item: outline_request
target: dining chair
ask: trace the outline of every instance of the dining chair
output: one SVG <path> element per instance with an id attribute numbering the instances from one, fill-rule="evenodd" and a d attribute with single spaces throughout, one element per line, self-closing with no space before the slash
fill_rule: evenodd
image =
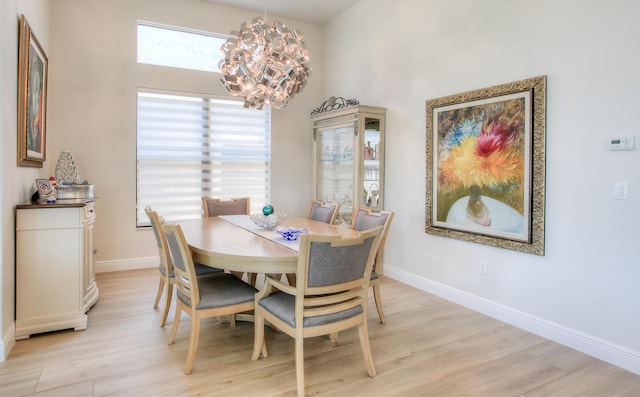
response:
<path id="1" fill-rule="evenodd" d="M 250 197 L 233 198 L 228 200 L 223 200 L 219 198 L 207 197 L 203 197 L 202 201 L 204 217 L 210 217 L 224 215 L 250 215 Z M 257 278 L 257 273 L 247 273 L 247 280 L 250 284 L 255 285 Z M 237 272 L 233 272 L 231 273 L 240 278 L 243 278 L 243 273 Z"/>
<path id="2" fill-rule="evenodd" d="M 332 224 L 335 221 L 340 205 L 336 203 L 330 204 L 325 204 L 321 201 L 315 200 L 311 200 L 308 211 L 307 218 L 313 220 L 319 221 Z"/>
<path id="3" fill-rule="evenodd" d="M 205 318 L 232 315 L 252 310 L 254 306 L 254 299 L 257 289 L 240 279 L 228 273 L 221 272 L 205 276 L 196 276 L 190 249 L 179 224 L 163 224 L 162 229 L 173 260 L 177 301 L 173 326 L 168 342 L 169 345 L 173 344 L 175 339 L 182 312 L 187 313 L 191 318 L 191 330 L 186 361 L 183 372 L 188 375 L 192 370 L 199 339 L 201 319 Z"/>
<path id="4" fill-rule="evenodd" d="M 164 223 L 162 218 L 148 205 L 145 210 L 151 224 L 155 239 L 160 260 L 159 267 L 160 279 L 157 293 L 153 308 L 157 309 L 165 286 L 167 285 L 164 304 L 160 324 L 160 328 L 165 326 L 172 299 L 173 293 L 173 287 L 175 283 L 173 268 L 166 240 L 161 232 L 160 226 Z M 222 269 L 215 268 L 200 264 L 195 264 L 195 271 L 197 275 L 204 275 L 222 272 Z"/>
<path id="5" fill-rule="evenodd" d="M 223 200 L 219 198 L 206 197 L 202 197 L 204 217 L 209 217 L 223 215 L 234 215 L 245 214 L 249 215 L 250 211 L 250 197 L 233 198 L 228 200 Z"/>
<path id="6" fill-rule="evenodd" d="M 314 220 L 326 223 L 333 224 L 336 218 L 340 205 L 336 203 L 328 205 L 318 200 L 311 200 L 309 206 L 307 214 L 308 219 Z M 290 285 L 295 285 L 296 281 L 296 274 L 285 274 L 286 277 Z"/>
<path id="7" fill-rule="evenodd" d="M 378 249 L 374 260 L 374 264 L 371 276 L 370 286 L 373 288 L 374 295 L 374 299 L 380 322 L 384 324 L 386 322 L 383 310 L 380 291 L 380 278 L 382 274 L 382 259 L 385 241 L 395 212 L 387 211 L 373 212 L 373 209 L 357 207 L 352 222 L 352 229 L 359 231 L 366 230 L 378 226 L 382 226 L 383 228 Z"/>
<path id="8" fill-rule="evenodd" d="M 298 282 L 293 286 L 287 284 L 274 277 L 267 275 L 261 291 L 255 296 L 255 327 L 252 360 L 268 356 L 264 335 L 265 320 L 272 326 L 295 339 L 295 357 L 298 397 L 305 395 L 304 367 L 304 338 L 328 335 L 357 326 L 362 351 L 368 375 L 374 377 L 376 372 L 370 349 L 367 324 L 367 306 L 369 285 L 373 262 L 383 227 L 377 227 L 370 230 L 361 232 L 359 237 L 343 238 L 339 235 L 317 234 L 302 234 L 300 242 L 300 247 L 296 274 Z"/>

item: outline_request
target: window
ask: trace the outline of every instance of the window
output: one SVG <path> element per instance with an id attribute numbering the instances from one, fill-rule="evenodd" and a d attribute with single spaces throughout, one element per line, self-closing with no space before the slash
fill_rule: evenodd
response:
<path id="1" fill-rule="evenodd" d="M 243 108 L 243 100 L 224 99 L 198 94 L 186 94 L 139 89 L 137 100 L 137 226 L 149 226 L 149 221 L 143 209 L 148 205 L 161 214 L 167 222 L 198 218 L 202 216 L 201 197 L 208 196 L 227 198 L 250 195 L 253 208 L 260 208 L 269 201 L 270 167 L 270 108 L 261 110 Z"/>
<path id="2" fill-rule="evenodd" d="M 226 36 L 212 34 L 207 32 L 189 31 L 185 29 L 172 27 L 144 22 L 138 22 L 137 53 L 137 62 L 163 66 L 215 72 L 219 72 L 218 64 L 222 56 L 220 49 L 221 45 L 226 41 Z"/>
<path id="3" fill-rule="evenodd" d="M 243 108 L 243 101 L 230 96 L 223 98 L 197 93 L 181 93 L 139 88 L 137 96 L 137 176 L 136 221 L 137 227 L 150 225 L 144 209 L 148 204 L 169 222 L 202 217 L 201 197 L 210 196 L 225 198 L 251 196 L 252 208 L 257 209 L 269 201 L 270 171 L 270 109 L 259 110 Z M 219 72 L 218 65 L 222 55 L 219 49 L 228 36 L 147 22 L 138 21 L 137 63 L 213 72 Z M 180 78 L 180 69 L 176 69 L 176 78 Z M 216 77 L 207 74 L 207 79 Z"/>

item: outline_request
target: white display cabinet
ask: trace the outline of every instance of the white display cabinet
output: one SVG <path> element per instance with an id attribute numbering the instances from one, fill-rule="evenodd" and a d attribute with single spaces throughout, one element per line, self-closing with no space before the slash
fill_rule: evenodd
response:
<path id="1" fill-rule="evenodd" d="M 382 211 L 384 201 L 384 168 L 385 124 L 386 108 L 359 105 L 357 101 L 333 97 L 312 112 L 314 143 L 314 161 L 315 199 L 328 203 L 340 203 L 340 209 L 336 220 L 337 224 L 351 224 L 354 208 L 360 206 Z"/>
<path id="2" fill-rule="evenodd" d="M 87 312 L 97 301 L 99 292 L 95 281 L 93 237 L 93 228 L 95 220 L 95 206 L 93 202 L 79 202 L 66 204 L 26 204 L 16 206 L 16 329 L 15 336 L 16 340 L 29 338 L 33 334 L 71 328 L 79 331 L 87 328 Z"/>

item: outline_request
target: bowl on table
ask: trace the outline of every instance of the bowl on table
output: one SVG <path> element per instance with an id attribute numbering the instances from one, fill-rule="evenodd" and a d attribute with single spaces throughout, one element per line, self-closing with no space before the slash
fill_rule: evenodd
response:
<path id="1" fill-rule="evenodd" d="M 301 234 L 308 233 L 308 230 L 303 228 L 290 227 L 286 226 L 288 227 L 284 227 L 276 229 L 276 232 L 280 234 L 284 239 L 290 241 L 294 241 L 299 239 Z"/>
<path id="2" fill-rule="evenodd" d="M 272 230 L 279 226 L 287 217 L 286 213 L 282 212 L 275 212 L 269 215 L 265 215 L 261 212 L 255 212 L 250 215 L 251 220 L 258 226 L 264 229 L 268 230 Z"/>

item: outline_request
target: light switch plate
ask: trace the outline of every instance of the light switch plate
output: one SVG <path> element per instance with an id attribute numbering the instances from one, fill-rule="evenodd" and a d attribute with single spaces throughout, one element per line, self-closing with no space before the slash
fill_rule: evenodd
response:
<path id="1" fill-rule="evenodd" d="M 614 185 L 614 199 L 620 200 L 624 200 L 628 199 L 628 184 L 627 182 L 623 182 L 619 181 L 621 182 L 615 182 Z"/>

